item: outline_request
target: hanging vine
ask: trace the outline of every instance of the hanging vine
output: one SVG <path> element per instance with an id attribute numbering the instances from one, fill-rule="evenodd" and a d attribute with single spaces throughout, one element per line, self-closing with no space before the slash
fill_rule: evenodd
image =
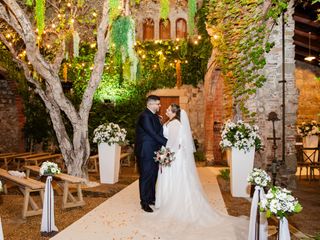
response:
<path id="1" fill-rule="evenodd" d="M 194 21 L 195 17 L 197 11 L 196 0 L 189 0 L 188 3 L 188 29 L 189 35 L 193 35 L 195 25 Z"/>
<path id="2" fill-rule="evenodd" d="M 135 25 L 133 19 L 130 17 L 125 16 L 121 16 L 115 20 L 112 26 L 111 33 L 111 38 L 113 46 L 112 51 L 115 58 L 116 63 L 121 65 L 124 64 L 124 68 L 125 76 L 130 76 L 130 79 L 135 79 L 136 71 L 138 62 L 138 58 L 136 56 L 134 48 L 135 38 Z"/>
<path id="3" fill-rule="evenodd" d="M 241 111 L 246 115 L 250 114 L 245 105 L 249 97 L 256 92 L 257 88 L 262 87 L 266 79 L 261 71 L 266 64 L 265 53 L 270 51 L 274 44 L 267 41 L 267 37 L 271 30 L 269 26 L 272 19 L 276 20 L 282 12 L 286 10 L 288 2 L 287 0 L 273 0 L 270 2 L 266 13 L 263 7 L 264 1 L 260 0 L 239 0 L 235 1 L 223 0 L 211 0 L 208 5 L 207 26 L 211 36 L 211 40 L 213 47 L 218 51 L 215 57 L 217 65 L 221 68 L 228 89 L 231 89 L 231 93 L 235 105 L 240 107 Z"/>
<path id="4" fill-rule="evenodd" d="M 46 4 L 45 0 L 36 0 L 35 11 L 35 17 L 37 25 L 38 33 L 39 36 L 41 36 L 44 30 L 45 26 L 45 4 Z"/>
<path id="5" fill-rule="evenodd" d="M 168 0 L 160 0 L 160 19 L 162 19 L 166 20 L 168 18 L 170 9 L 170 1 Z"/>

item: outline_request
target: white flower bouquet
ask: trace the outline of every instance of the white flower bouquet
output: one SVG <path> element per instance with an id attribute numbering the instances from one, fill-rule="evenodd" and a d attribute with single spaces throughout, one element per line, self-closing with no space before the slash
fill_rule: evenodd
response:
<path id="1" fill-rule="evenodd" d="M 252 147 L 253 149 L 254 146 L 256 151 L 262 148 L 262 144 L 261 138 L 258 133 L 259 128 L 255 125 L 251 125 L 240 120 L 235 123 L 230 120 L 228 120 L 224 125 L 222 130 L 220 146 L 223 148 L 234 147 L 239 149 L 240 150 L 249 151 Z"/>
<path id="2" fill-rule="evenodd" d="M 93 142 L 96 143 L 107 143 L 110 145 L 115 143 L 122 144 L 120 143 L 125 143 L 125 140 L 127 132 L 124 128 L 119 128 L 121 127 L 117 124 L 110 122 L 112 123 L 107 124 L 103 124 L 99 126 L 95 129 L 93 134 L 94 134 Z"/>
<path id="3" fill-rule="evenodd" d="M 46 161 L 47 162 L 43 162 L 40 168 L 40 176 L 45 175 L 53 175 L 61 173 L 61 171 L 57 164 L 52 162 Z"/>
<path id="4" fill-rule="evenodd" d="M 155 156 L 154 158 L 155 162 L 157 162 L 162 166 L 170 166 L 172 161 L 174 161 L 175 157 L 174 156 L 175 153 L 170 150 L 169 148 L 162 146 L 159 150 L 155 152 Z"/>
<path id="5" fill-rule="evenodd" d="M 313 120 L 309 123 L 304 122 L 297 128 L 298 134 L 302 136 L 302 137 L 314 135 L 320 135 L 320 124 Z"/>
<path id="6" fill-rule="evenodd" d="M 294 198 L 289 190 L 275 186 L 270 189 L 269 190 L 267 194 L 265 199 L 263 199 L 259 204 L 261 213 L 262 212 L 266 212 L 266 217 L 270 217 L 273 215 L 281 219 L 290 215 L 295 213 L 299 213 L 302 209 L 302 207 L 296 198 Z"/>
<path id="7" fill-rule="evenodd" d="M 262 187 L 262 188 L 268 186 L 271 182 L 271 177 L 266 173 L 267 172 L 261 169 L 255 168 L 254 168 L 250 174 L 249 175 L 247 179 L 248 182 L 254 185 Z"/>

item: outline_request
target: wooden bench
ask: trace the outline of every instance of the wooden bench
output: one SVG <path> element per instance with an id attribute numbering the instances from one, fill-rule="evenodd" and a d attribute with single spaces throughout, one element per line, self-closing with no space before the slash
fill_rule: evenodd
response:
<path id="1" fill-rule="evenodd" d="M 98 165 L 99 165 L 98 162 L 99 158 L 98 154 L 94 155 L 89 157 L 88 168 L 88 172 L 93 172 L 98 173 L 99 170 Z M 120 158 L 120 165 L 123 166 L 130 166 L 131 153 L 127 152 L 123 153 L 121 153 Z M 121 167 L 120 170 L 121 172 Z"/>
<path id="2" fill-rule="evenodd" d="M 60 154 L 51 154 L 49 155 L 39 156 L 25 159 L 25 166 L 28 166 L 34 164 L 32 165 L 39 166 L 42 162 L 47 161 L 51 161 L 55 162 L 54 161 L 62 158 L 62 155 Z"/>
<path id="3" fill-rule="evenodd" d="M 72 208 L 73 207 L 84 206 L 85 204 L 84 200 L 83 199 L 81 187 L 81 183 L 85 182 L 86 180 L 87 179 L 77 177 L 62 173 L 53 176 L 54 179 L 62 180 L 63 194 L 62 209 Z M 29 177 L 31 171 L 38 173 L 40 173 L 40 167 L 38 166 L 24 166 L 27 171 L 27 177 Z M 75 198 L 70 191 L 69 188 L 70 183 L 76 185 L 77 189 L 77 195 L 78 199 Z M 70 200 L 69 202 L 67 201 Z"/>
<path id="4" fill-rule="evenodd" d="M 22 218 L 24 219 L 29 216 L 39 215 L 42 214 L 42 208 L 39 208 L 38 206 L 30 194 L 32 192 L 39 192 L 40 194 L 41 200 L 43 203 L 43 196 L 45 185 L 44 183 L 28 178 L 20 178 L 16 176 L 10 175 L 7 170 L 1 169 L 0 170 L 0 178 L 3 182 L 4 186 L 4 191 L 6 195 L 7 193 L 7 189 L 6 182 L 11 182 L 19 186 L 20 191 L 23 193 L 24 197 L 24 201 L 22 213 Z M 28 210 L 29 203 L 31 206 L 32 210 Z"/>
<path id="5" fill-rule="evenodd" d="M 0 156 L 0 160 L 4 161 L 4 167 L 7 171 L 8 170 L 8 166 L 10 162 L 14 160 L 18 157 L 25 156 L 30 154 L 30 152 L 26 152 L 24 153 L 20 153 L 14 154 L 4 155 Z"/>
<path id="6" fill-rule="evenodd" d="M 39 153 L 35 153 L 22 156 L 20 156 L 15 158 L 17 161 L 17 167 L 18 171 L 20 169 L 21 161 L 24 162 L 26 162 L 26 159 L 37 157 L 48 155 L 52 154 L 48 152 L 41 152 Z"/>

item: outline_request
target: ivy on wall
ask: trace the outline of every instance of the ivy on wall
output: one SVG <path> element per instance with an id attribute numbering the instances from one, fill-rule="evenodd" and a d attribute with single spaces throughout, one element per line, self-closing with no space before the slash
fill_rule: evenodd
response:
<path id="1" fill-rule="evenodd" d="M 261 71 L 264 67 L 266 63 L 265 54 L 270 51 L 274 44 L 269 42 L 267 38 L 271 31 L 271 20 L 275 21 L 282 12 L 286 10 L 288 2 L 287 0 L 273 0 L 269 3 L 266 13 L 263 7 L 265 1 L 259 0 L 238 0 L 234 1 L 224 0 L 209 0 L 208 5 L 207 23 L 211 38 L 212 46 L 216 49 L 216 63 L 221 69 L 228 89 L 230 89 L 235 105 L 240 107 L 241 111 L 246 115 L 255 114 L 248 111 L 245 104 L 250 95 L 254 94 L 258 88 L 262 87 L 266 79 Z"/>

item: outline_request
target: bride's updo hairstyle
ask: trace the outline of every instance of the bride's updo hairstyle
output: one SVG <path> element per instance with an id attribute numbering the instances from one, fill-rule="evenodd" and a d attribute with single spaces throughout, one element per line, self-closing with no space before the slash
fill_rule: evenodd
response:
<path id="1" fill-rule="evenodd" d="M 179 122 L 180 120 L 180 116 L 181 110 L 180 106 L 174 103 L 173 103 L 169 106 L 171 106 L 171 110 L 173 114 L 174 113 L 176 114 L 174 118 L 170 119 L 172 120 L 177 119 Z"/>

